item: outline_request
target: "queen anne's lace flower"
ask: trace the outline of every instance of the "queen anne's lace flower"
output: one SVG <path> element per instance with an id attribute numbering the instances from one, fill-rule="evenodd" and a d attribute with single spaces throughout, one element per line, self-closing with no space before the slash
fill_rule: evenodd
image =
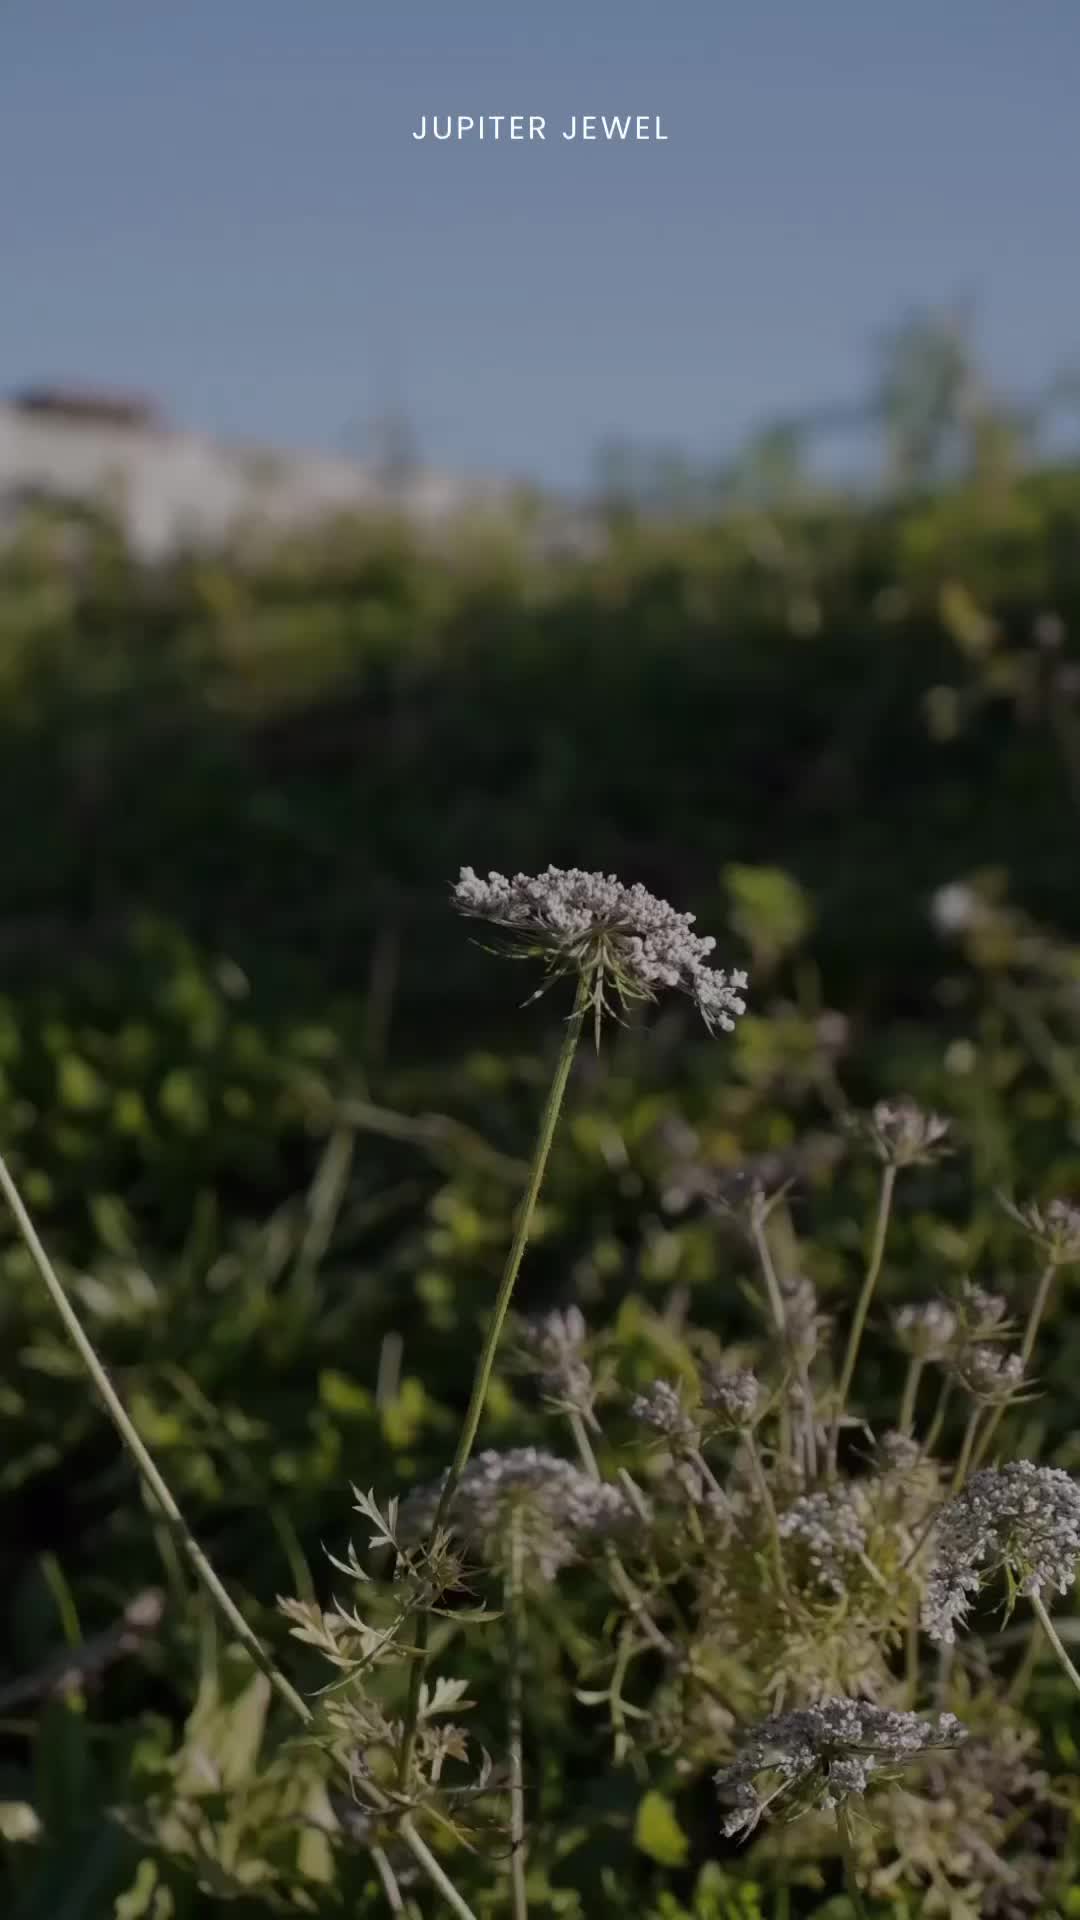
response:
<path id="1" fill-rule="evenodd" d="M 634 1397 L 629 1409 L 631 1418 L 677 1444 L 694 1449 L 700 1444 L 697 1425 L 675 1389 L 666 1380 L 656 1380 L 645 1393 Z"/>
<path id="2" fill-rule="evenodd" d="M 934 1558 L 929 1571 L 923 1605 L 923 1628 L 937 1641 L 951 1644 L 974 1596 L 987 1578 L 1003 1570 L 1023 1595 L 1035 1596 L 1047 1587 L 1064 1594 L 1074 1582 L 1080 1551 L 1080 1486 L 1067 1472 L 1023 1460 L 977 1472 L 962 1492 L 945 1504 L 936 1526 Z"/>
<path id="3" fill-rule="evenodd" d="M 976 1400 L 985 1405 L 1004 1405 L 1018 1393 L 1024 1382 L 1024 1364 L 1020 1354 L 1004 1354 L 999 1347 L 988 1344 L 976 1344 L 963 1349 L 956 1359 L 956 1376 L 966 1391 Z"/>
<path id="4" fill-rule="evenodd" d="M 867 1123 L 868 1135 L 881 1161 L 897 1168 L 929 1162 L 946 1150 L 942 1144 L 950 1128 L 948 1120 L 934 1113 L 926 1113 L 910 1098 L 902 1098 L 894 1101 L 880 1101 L 874 1107 Z"/>
<path id="5" fill-rule="evenodd" d="M 1033 1202 L 1019 1208 L 1005 1202 L 1006 1210 L 1038 1244 L 1053 1264 L 1067 1264 L 1080 1259 L 1080 1209 L 1062 1198 L 1055 1198 L 1042 1207 Z"/>
<path id="6" fill-rule="evenodd" d="M 779 1517 L 779 1532 L 782 1539 L 798 1542 L 803 1548 L 813 1574 L 835 1594 L 844 1594 L 848 1583 L 848 1570 L 844 1563 L 866 1552 L 870 1517 L 868 1497 L 857 1482 L 854 1486 L 825 1490 L 801 1496 Z"/>
<path id="7" fill-rule="evenodd" d="M 939 1361 L 949 1352 L 958 1331 L 957 1313 L 943 1301 L 932 1300 L 922 1303 L 902 1306 L 893 1314 L 893 1326 L 898 1344 L 905 1353 L 921 1361 Z"/>
<path id="8" fill-rule="evenodd" d="M 678 989 L 693 999 L 709 1029 L 733 1030 L 735 1018 L 746 1010 L 741 995 L 747 984 L 744 972 L 727 973 L 708 964 L 716 940 L 692 932 L 694 915 L 680 913 L 638 884 L 626 887 L 613 876 L 551 866 L 537 877 L 518 874 L 511 880 L 493 871 L 484 879 L 465 866 L 453 891 L 454 904 L 465 915 L 485 919 L 509 931 L 524 950 L 542 956 L 553 970 L 595 973 L 594 1002 L 600 1010 L 608 986 L 622 1003 L 655 999 L 662 988 Z"/>
<path id="9" fill-rule="evenodd" d="M 545 1581 L 578 1556 L 589 1540 L 605 1537 L 634 1520 L 633 1508 L 618 1486 L 592 1478 L 563 1457 L 529 1447 L 502 1452 L 488 1449 L 474 1456 L 465 1469 L 451 1501 L 446 1525 L 482 1555 L 501 1561 L 506 1559 L 514 1524 L 527 1561 Z M 430 1533 L 447 1475 L 432 1486 L 415 1489 L 402 1504 L 400 1526 L 403 1540 L 420 1540 Z"/>
<path id="10" fill-rule="evenodd" d="M 709 1371 L 702 1382 L 702 1405 L 723 1425 L 737 1430 L 753 1425 L 761 1399 L 761 1385 L 753 1371 L 745 1369 L 731 1369 L 727 1371 Z"/>
<path id="11" fill-rule="evenodd" d="M 542 1385 L 550 1397 L 563 1407 L 585 1413 L 591 1406 L 593 1391 L 592 1375 L 585 1356 L 586 1324 L 580 1309 L 573 1305 L 563 1310 L 554 1310 L 524 1323 L 519 1334 L 519 1344 L 528 1361 L 539 1373 Z"/>
<path id="12" fill-rule="evenodd" d="M 723 1831 L 728 1836 L 753 1830 L 766 1806 L 783 1792 L 796 1796 L 799 1809 L 835 1810 L 853 1796 L 865 1793 L 875 1773 L 910 1761 L 930 1749 L 956 1744 L 965 1732 L 953 1714 L 941 1714 L 934 1722 L 907 1712 L 882 1708 L 854 1699 L 835 1697 L 769 1717 L 748 1733 L 739 1744 L 734 1760 L 715 1775 L 715 1784 L 734 1799 L 734 1809 L 724 1818 Z M 778 1776 L 778 1785 L 762 1797 L 755 1783 L 760 1774 Z"/>

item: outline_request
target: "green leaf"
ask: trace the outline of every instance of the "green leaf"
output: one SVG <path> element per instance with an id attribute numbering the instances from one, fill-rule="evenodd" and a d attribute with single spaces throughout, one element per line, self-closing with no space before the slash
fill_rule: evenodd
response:
<path id="1" fill-rule="evenodd" d="M 689 1849 L 689 1842 L 678 1822 L 671 1802 L 656 1790 L 649 1790 L 639 1804 L 634 1829 L 634 1843 L 637 1848 L 660 1865 L 672 1867 L 680 1866 L 685 1862 Z"/>

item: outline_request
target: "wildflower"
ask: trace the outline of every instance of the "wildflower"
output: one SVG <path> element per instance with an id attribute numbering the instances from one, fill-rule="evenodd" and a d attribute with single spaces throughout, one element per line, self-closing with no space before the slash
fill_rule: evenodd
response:
<path id="1" fill-rule="evenodd" d="M 962 1345 L 1001 1337 L 1010 1330 L 1007 1318 L 1007 1302 L 1002 1295 L 990 1292 L 978 1284 L 966 1279 L 962 1283 L 957 1307 L 958 1319 L 958 1340 Z"/>
<path id="2" fill-rule="evenodd" d="M 541 1579 L 549 1581 L 578 1555 L 590 1538 L 603 1537 L 633 1520 L 629 1501 L 618 1487 L 591 1477 L 565 1459 L 528 1446 L 503 1453 L 489 1449 L 475 1455 L 464 1470 L 450 1504 L 447 1526 L 483 1555 L 499 1560 L 506 1556 L 512 1522 L 516 1521 L 526 1558 Z M 411 1492 L 401 1508 L 401 1537 L 422 1540 L 430 1531 L 446 1479 L 445 1473 L 438 1483 Z"/>
<path id="3" fill-rule="evenodd" d="M 735 1805 L 722 1824 L 726 1836 L 752 1831 L 766 1808 L 783 1793 L 794 1794 L 797 1812 L 814 1808 L 833 1811 L 866 1792 L 875 1774 L 912 1760 L 929 1750 L 956 1744 L 965 1734 L 954 1714 L 942 1714 L 934 1721 L 846 1697 L 827 1697 L 815 1705 L 772 1715 L 740 1741 L 734 1760 L 714 1776 L 717 1787 L 733 1794 Z M 758 1774 L 779 1775 L 779 1783 L 762 1798 L 755 1784 Z"/>
<path id="4" fill-rule="evenodd" d="M 866 1499 L 857 1486 L 825 1490 L 801 1496 L 779 1517 L 779 1532 L 782 1539 L 797 1541 L 804 1547 L 811 1571 L 822 1583 L 839 1596 L 846 1591 L 848 1570 L 843 1562 L 865 1554 L 868 1537 Z"/>
<path id="5" fill-rule="evenodd" d="M 911 1357 L 924 1362 L 939 1361 L 950 1351 L 958 1330 L 958 1321 L 956 1312 L 943 1301 L 934 1300 L 923 1303 L 906 1305 L 896 1310 L 893 1316 L 893 1328 L 899 1347 Z"/>
<path id="6" fill-rule="evenodd" d="M 1024 1362 L 1019 1354 L 1006 1355 L 998 1348 L 988 1344 L 976 1344 L 964 1348 L 957 1357 L 955 1365 L 956 1376 L 964 1388 L 976 1401 L 989 1406 L 1004 1404 L 1015 1396 L 1024 1382 Z"/>
<path id="7" fill-rule="evenodd" d="M 934 1557 L 928 1577 L 923 1609 L 924 1630 L 935 1640 L 951 1643 L 974 1595 L 991 1575 L 1004 1570 L 1011 1587 L 1025 1595 L 1038 1596 L 1046 1586 L 1065 1594 L 1073 1582 L 1080 1553 L 1080 1486 L 1067 1472 L 1022 1460 L 975 1473 L 964 1490 L 945 1505 L 937 1522 Z"/>
<path id="8" fill-rule="evenodd" d="M 790 1356 L 797 1364 L 808 1365 L 817 1353 L 821 1337 L 829 1325 L 828 1317 L 820 1312 L 817 1294 L 812 1281 L 804 1275 L 785 1275 L 779 1280 L 784 1316 L 784 1340 Z"/>
<path id="9" fill-rule="evenodd" d="M 676 1390 L 667 1381 L 657 1380 L 651 1385 L 646 1393 L 635 1397 L 629 1408 L 631 1418 L 668 1439 L 674 1444 L 696 1449 L 699 1442 L 698 1428 Z"/>
<path id="10" fill-rule="evenodd" d="M 543 1386 L 551 1398 L 562 1408 L 585 1413 L 591 1411 L 593 1387 L 592 1376 L 585 1356 L 586 1324 L 579 1308 L 573 1305 L 564 1310 L 553 1310 L 524 1324 L 519 1333 L 519 1344 L 526 1357 L 538 1370 Z"/>
<path id="11" fill-rule="evenodd" d="M 926 1113 L 912 1100 L 903 1098 L 895 1101 L 879 1101 L 874 1107 L 868 1121 L 864 1123 L 870 1140 L 883 1164 L 898 1168 L 931 1162 L 946 1150 L 941 1145 L 951 1123 L 936 1113 Z"/>
<path id="12" fill-rule="evenodd" d="M 1067 1264 L 1080 1258 L 1080 1209 L 1062 1198 L 1054 1198 L 1041 1208 L 1036 1202 L 1020 1207 L 1003 1200 L 1005 1209 L 1043 1250 L 1052 1264 Z"/>
<path id="13" fill-rule="evenodd" d="M 680 913 L 638 884 L 626 887 L 613 876 L 551 866 L 537 877 L 518 874 L 511 880 L 493 871 L 482 880 L 471 867 L 463 867 L 452 898 L 462 914 L 485 919 L 509 931 L 522 953 L 541 957 L 555 974 L 575 972 L 594 976 L 593 1002 L 599 1020 L 610 985 L 623 1008 L 635 1001 L 654 1001 L 663 987 L 683 991 L 694 1001 L 709 1030 L 733 1030 L 735 1018 L 746 1010 L 741 995 L 747 984 L 744 972 L 727 973 L 707 964 L 716 940 L 692 932 L 694 915 Z"/>
<path id="14" fill-rule="evenodd" d="M 735 1430 L 753 1426 L 761 1398 L 761 1386 L 754 1372 L 746 1369 L 733 1369 L 725 1372 L 711 1371 L 706 1374 L 702 1387 L 702 1405 L 717 1418 L 719 1424 Z"/>

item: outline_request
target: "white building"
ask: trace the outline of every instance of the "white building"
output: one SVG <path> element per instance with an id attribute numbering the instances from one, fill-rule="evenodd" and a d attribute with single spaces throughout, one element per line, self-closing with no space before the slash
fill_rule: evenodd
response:
<path id="1" fill-rule="evenodd" d="M 0 405 L 0 512 L 9 525 L 29 502 L 45 499 L 89 505 L 104 501 L 121 515 L 133 547 L 144 559 L 158 558 L 181 543 L 217 543 L 241 527 L 297 529 L 342 512 L 369 512 L 394 506 L 416 521 L 436 525 L 471 505 L 493 505 L 500 496 L 494 488 L 471 487 L 459 479 L 421 469 L 390 484 L 374 467 L 333 455 L 291 453 L 222 443 L 206 435 L 174 430 L 152 404 L 133 397 L 62 387 L 24 389 Z"/>

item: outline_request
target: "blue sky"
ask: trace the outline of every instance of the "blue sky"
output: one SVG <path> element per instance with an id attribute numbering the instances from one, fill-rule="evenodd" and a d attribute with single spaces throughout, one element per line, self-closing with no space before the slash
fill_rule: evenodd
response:
<path id="1" fill-rule="evenodd" d="M 717 453 L 766 416 L 854 395 L 865 384 L 874 337 L 908 305 L 974 295 L 985 358 L 1004 382 L 1033 385 L 1080 352 L 1080 261 L 1075 104 L 1080 76 L 1080 9 L 1075 0 L 910 0 L 903 7 L 849 0 L 227 0 L 92 0 L 10 0 L 0 23 L 0 242 L 4 266 L 0 385 L 62 375 L 152 390 L 182 423 L 294 445 L 339 445 L 385 407 L 407 406 L 428 456 L 446 464 L 576 481 L 599 442 L 614 434 Z M 660 113 L 669 138 L 663 146 L 418 144 L 409 137 L 420 113 L 543 112 L 552 124 L 588 111 Z"/>

